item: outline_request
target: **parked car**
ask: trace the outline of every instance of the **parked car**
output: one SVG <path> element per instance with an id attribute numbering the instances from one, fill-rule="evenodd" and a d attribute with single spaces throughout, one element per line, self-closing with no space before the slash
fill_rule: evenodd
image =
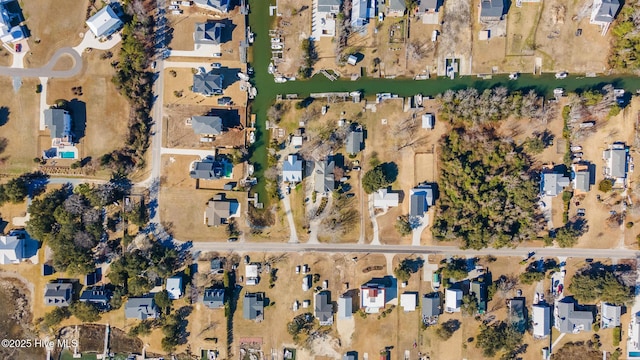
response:
<path id="1" fill-rule="evenodd" d="M 577 216 L 584 217 L 586 213 L 586 210 L 584 208 L 580 208 L 578 209 L 577 210 Z"/>
<path id="2" fill-rule="evenodd" d="M 222 57 L 222 53 L 213 53 L 212 57 L 217 58 L 218 58 Z"/>
<path id="3" fill-rule="evenodd" d="M 20 51 L 21 53 L 22 48 L 22 44 L 18 43 L 20 44 L 16 44 L 15 47 L 15 52 L 19 53 Z"/>
<path id="4" fill-rule="evenodd" d="M 228 242 L 235 242 L 239 239 L 236 237 L 230 237 L 232 238 L 228 238 Z"/>
<path id="5" fill-rule="evenodd" d="M 180 8 L 176 5 L 170 5 L 168 8 L 168 10 L 177 10 Z"/>
<path id="6" fill-rule="evenodd" d="M 174 6 L 178 6 L 179 4 L 179 2 L 177 1 L 171 1 L 170 5 Z"/>
<path id="7" fill-rule="evenodd" d="M 153 61 L 151 65 L 151 68 L 154 69 L 155 69 L 157 64 L 156 61 Z"/>
<path id="8" fill-rule="evenodd" d="M 221 64 L 221 63 L 214 62 L 213 64 L 212 62 L 212 68 L 215 69 L 220 69 L 222 65 Z"/>

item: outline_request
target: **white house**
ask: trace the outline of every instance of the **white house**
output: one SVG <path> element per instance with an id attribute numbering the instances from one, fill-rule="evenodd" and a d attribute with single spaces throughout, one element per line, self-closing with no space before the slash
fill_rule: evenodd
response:
<path id="1" fill-rule="evenodd" d="M 352 318 L 352 298 L 351 296 L 347 294 L 343 294 L 343 295 L 339 297 L 337 302 L 338 308 L 338 318 L 341 319 L 347 319 Z"/>
<path id="2" fill-rule="evenodd" d="M 291 183 L 298 183 L 302 181 L 303 175 L 303 160 L 299 158 L 297 154 L 290 154 L 284 162 L 283 167 L 283 181 Z"/>
<path id="3" fill-rule="evenodd" d="M 170 299 L 175 300 L 180 298 L 183 294 L 183 284 L 181 276 L 168 277 L 166 283 L 166 289 L 168 293 Z"/>
<path id="4" fill-rule="evenodd" d="M 539 303 L 532 306 L 533 328 L 533 334 L 534 338 L 543 338 L 547 337 L 550 333 L 551 329 L 551 317 L 550 308 L 548 304 L 544 303 Z"/>
<path id="5" fill-rule="evenodd" d="M 463 293 L 461 289 L 456 289 L 448 288 L 445 293 L 445 311 L 449 313 L 460 312 L 460 309 L 462 302 Z"/>
<path id="6" fill-rule="evenodd" d="M 0 264 L 4 265 L 7 264 L 18 264 L 23 259 L 23 255 L 24 247 L 23 240 L 15 236 L 0 236 Z"/>
<path id="7" fill-rule="evenodd" d="M 245 275 L 246 285 L 256 285 L 258 282 L 258 265 L 256 264 L 247 264 L 245 267 Z"/>
<path id="8" fill-rule="evenodd" d="M 605 161 L 604 173 L 606 178 L 612 179 L 617 186 L 626 186 L 629 158 L 628 149 L 624 143 L 613 143 L 608 150 L 603 151 L 603 158 Z"/>
<path id="9" fill-rule="evenodd" d="M 400 295 L 400 304 L 405 312 L 412 312 L 416 310 L 417 298 L 417 293 L 411 292 L 406 292 Z"/>
<path id="10" fill-rule="evenodd" d="M 377 313 L 382 308 L 384 308 L 386 302 L 385 298 L 386 294 L 386 290 L 384 285 L 382 284 L 370 282 L 361 286 L 360 290 L 361 306 L 368 313 Z"/>
<path id="11" fill-rule="evenodd" d="M 114 33 L 122 27 L 123 23 L 117 15 L 110 5 L 107 5 L 86 21 L 86 23 L 89 28 L 94 34 L 98 38 L 106 37 Z"/>
<path id="12" fill-rule="evenodd" d="M 312 23 L 312 37 L 318 40 L 322 37 L 331 37 L 335 36 L 336 22 L 337 15 L 340 13 L 341 0 L 318 0 L 314 2 L 315 8 Z"/>
<path id="13" fill-rule="evenodd" d="M 379 190 L 373 194 L 374 206 L 376 208 L 386 209 L 390 207 L 397 207 L 399 203 L 399 194 L 390 192 L 385 188 Z"/>

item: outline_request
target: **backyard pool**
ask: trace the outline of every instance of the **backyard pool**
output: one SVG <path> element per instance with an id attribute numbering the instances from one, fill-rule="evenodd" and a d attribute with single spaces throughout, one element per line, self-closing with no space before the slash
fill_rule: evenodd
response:
<path id="1" fill-rule="evenodd" d="M 75 157 L 75 153 L 73 152 L 59 152 L 60 158 L 67 159 L 74 159 Z"/>

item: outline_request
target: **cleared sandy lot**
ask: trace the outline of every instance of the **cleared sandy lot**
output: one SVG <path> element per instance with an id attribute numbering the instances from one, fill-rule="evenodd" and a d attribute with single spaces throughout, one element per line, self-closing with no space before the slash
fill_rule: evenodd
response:
<path id="1" fill-rule="evenodd" d="M 193 92 L 191 88 L 193 84 L 193 75 L 198 71 L 195 69 L 185 68 L 165 69 L 164 92 L 164 102 L 168 105 L 178 104 L 185 105 L 199 105 L 213 107 L 218 106 L 218 99 L 221 97 L 230 97 L 235 105 L 240 106 L 246 105 L 247 99 L 247 93 L 240 90 L 240 81 L 236 75 L 240 70 L 240 68 L 229 68 L 225 67 L 219 70 L 224 76 L 223 86 L 225 94 L 221 95 L 207 97 Z"/>
<path id="2" fill-rule="evenodd" d="M 241 147 L 247 145 L 246 122 L 246 116 L 245 109 L 241 108 L 213 108 L 208 106 L 192 105 L 170 104 L 165 107 L 164 116 L 166 134 L 165 145 L 169 147 L 184 148 Z M 216 136 L 214 142 L 200 142 L 201 136 L 194 133 L 193 128 L 188 122 L 191 117 L 201 115 L 220 116 L 223 120 L 224 129 L 226 130 L 223 134 Z"/>

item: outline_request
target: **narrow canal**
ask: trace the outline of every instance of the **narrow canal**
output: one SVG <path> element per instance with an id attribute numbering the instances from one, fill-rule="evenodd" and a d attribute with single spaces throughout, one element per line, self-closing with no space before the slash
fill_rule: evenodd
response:
<path id="1" fill-rule="evenodd" d="M 260 202 L 268 202 L 265 191 L 265 183 L 262 176 L 267 162 L 268 135 L 266 131 L 266 113 L 278 94 L 297 94 L 301 99 L 313 93 L 360 90 L 367 97 L 371 97 L 378 93 L 392 93 L 403 97 L 418 94 L 433 96 L 449 89 L 457 90 L 472 87 L 482 90 L 498 86 L 505 86 L 511 91 L 519 90 L 524 91 L 534 90 L 540 94 L 551 96 L 554 89 L 560 87 L 570 92 L 603 87 L 607 84 L 612 84 L 617 88 L 623 88 L 634 93 L 640 88 L 640 77 L 625 75 L 604 76 L 591 78 L 571 76 L 563 80 L 557 80 L 552 73 L 536 76 L 524 74 L 514 81 L 509 80 L 507 75 L 496 76 L 488 80 L 470 76 L 452 79 L 442 77 L 418 81 L 404 78 L 388 79 L 378 79 L 363 77 L 356 81 L 342 80 L 332 81 L 319 74 L 309 80 L 288 82 L 280 84 L 275 83 L 272 75 L 267 72 L 271 52 L 268 32 L 276 18 L 269 16 L 270 0 L 249 0 L 250 7 L 249 24 L 256 37 L 252 49 L 251 65 L 255 71 L 253 81 L 259 93 L 251 104 L 251 112 L 256 114 L 256 141 L 253 146 L 250 161 L 255 166 L 255 176 L 259 179 L 258 184 L 253 190 L 258 193 Z"/>

